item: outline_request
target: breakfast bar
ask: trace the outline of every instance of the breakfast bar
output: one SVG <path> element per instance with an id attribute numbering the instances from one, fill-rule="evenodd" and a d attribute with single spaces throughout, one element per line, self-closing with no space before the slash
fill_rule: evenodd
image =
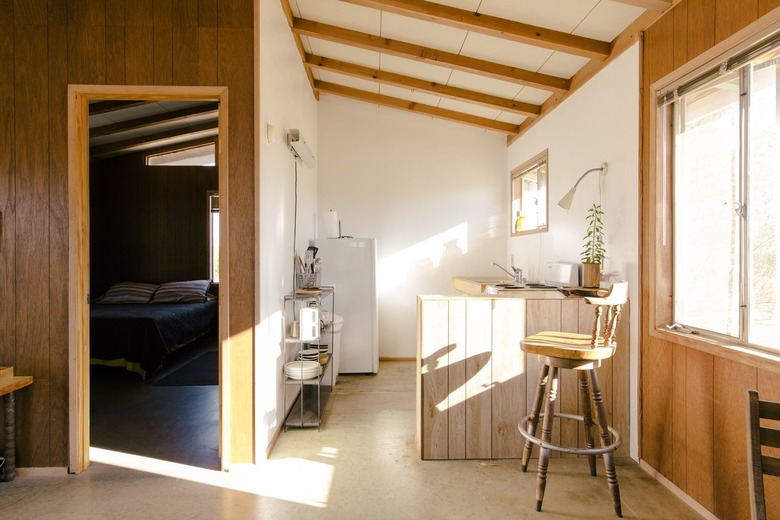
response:
<path id="1" fill-rule="evenodd" d="M 524 441 L 516 425 L 532 408 L 539 366 L 536 356 L 528 356 L 520 349 L 520 341 L 526 336 L 544 330 L 591 333 L 594 310 L 574 288 L 563 289 L 499 291 L 495 294 L 485 294 L 492 280 L 456 278 L 453 282 L 454 296 L 418 295 L 417 408 L 417 449 L 422 459 L 487 459 L 520 458 Z M 628 438 L 629 418 L 629 309 L 627 304 L 617 332 L 618 348 L 612 359 L 606 360 L 598 370 L 606 407 L 607 419 L 624 438 Z M 578 382 L 575 375 L 567 374 L 560 382 L 558 412 L 578 414 Z M 555 427 L 556 442 L 578 447 L 585 442 L 575 425 L 564 422 Z M 627 442 L 617 450 L 616 456 L 628 456 Z M 469 295 L 462 289 L 480 287 Z"/>

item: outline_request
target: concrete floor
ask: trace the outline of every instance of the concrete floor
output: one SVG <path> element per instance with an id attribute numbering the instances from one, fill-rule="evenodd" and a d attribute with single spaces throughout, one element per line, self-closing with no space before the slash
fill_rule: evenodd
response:
<path id="1" fill-rule="evenodd" d="M 18 519 L 288 519 L 380 520 L 385 519 L 527 519 L 562 518 L 605 519 L 615 518 L 602 469 L 598 478 L 590 477 L 584 459 L 552 459 L 543 512 L 534 512 L 535 472 L 520 473 L 517 461 L 420 461 L 414 447 L 414 364 L 407 362 L 382 362 L 378 376 L 341 376 L 329 401 L 322 429 L 291 429 L 281 434 L 269 460 L 253 468 L 226 473 L 120 454 L 95 447 L 91 452 L 92 466 L 81 475 L 56 477 L 21 477 L 12 482 L 0 484 L 0 509 Z M 681 520 L 700 517 L 628 459 L 619 461 L 617 467 L 625 518 Z M 144 467 L 144 472 L 127 467 Z"/>

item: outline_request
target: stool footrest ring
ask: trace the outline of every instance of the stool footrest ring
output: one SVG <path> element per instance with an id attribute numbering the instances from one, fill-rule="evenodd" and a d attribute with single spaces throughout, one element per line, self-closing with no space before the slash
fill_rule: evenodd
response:
<path id="1" fill-rule="evenodd" d="M 613 442 L 607 446 L 590 448 L 584 448 L 563 446 L 546 441 L 530 434 L 527 430 L 528 423 L 531 419 L 532 415 L 528 415 L 518 422 L 518 428 L 521 434 L 530 442 L 544 448 L 560 452 L 582 455 L 600 455 L 614 451 L 622 444 L 622 440 L 618 432 L 612 427 L 607 424 L 607 429 L 613 438 Z M 564 419 L 576 420 L 584 423 L 584 416 L 561 413 L 554 413 L 554 417 Z M 545 414 L 540 412 L 539 419 L 543 418 Z"/>

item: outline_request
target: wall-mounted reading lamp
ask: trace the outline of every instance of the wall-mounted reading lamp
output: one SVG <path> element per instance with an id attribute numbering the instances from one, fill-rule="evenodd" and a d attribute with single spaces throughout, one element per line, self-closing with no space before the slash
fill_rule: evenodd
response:
<path id="1" fill-rule="evenodd" d="M 607 163 L 602 163 L 600 167 L 591 169 L 582 174 L 571 189 L 566 194 L 558 203 L 560 207 L 567 210 L 570 209 L 577 188 L 579 184 L 588 174 L 596 171 L 600 171 L 602 175 L 606 175 L 607 171 Z"/>
<path id="2" fill-rule="evenodd" d="M 293 153 L 296 158 L 300 160 L 309 168 L 313 168 L 316 164 L 315 157 L 313 153 L 301 135 L 299 129 L 290 129 L 287 135 L 287 145 Z"/>

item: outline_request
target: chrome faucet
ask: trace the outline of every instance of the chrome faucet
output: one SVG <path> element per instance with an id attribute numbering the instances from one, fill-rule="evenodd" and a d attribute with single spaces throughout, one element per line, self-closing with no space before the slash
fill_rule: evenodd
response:
<path id="1" fill-rule="evenodd" d="M 492 266 L 498 267 L 510 276 L 513 277 L 514 281 L 519 284 L 522 284 L 522 269 L 519 269 L 514 266 L 510 266 L 515 273 L 510 272 L 506 269 L 497 263 L 493 262 Z"/>

